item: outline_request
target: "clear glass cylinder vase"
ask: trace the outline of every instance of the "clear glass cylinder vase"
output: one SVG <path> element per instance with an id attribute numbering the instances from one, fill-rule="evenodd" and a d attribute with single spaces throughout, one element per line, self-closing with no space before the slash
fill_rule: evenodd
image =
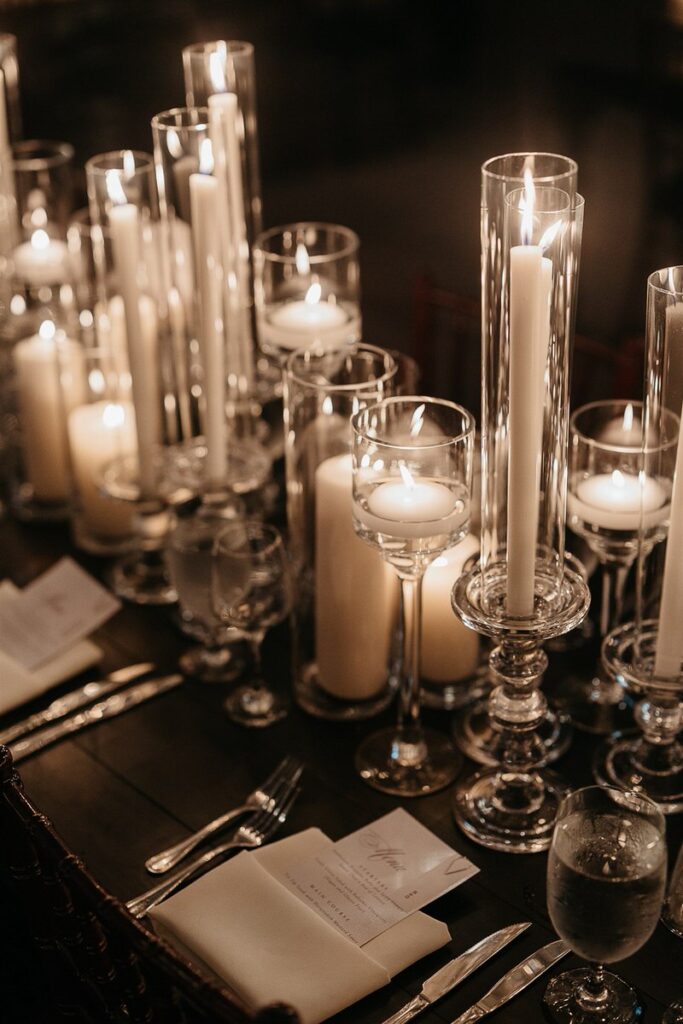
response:
<path id="1" fill-rule="evenodd" d="M 386 706 L 392 694 L 393 636 L 398 594 L 395 575 L 378 554 L 355 536 L 352 521 L 351 416 L 362 408 L 392 394 L 398 365 L 388 352 L 362 343 L 354 351 L 318 354 L 302 350 L 290 354 L 285 374 L 285 454 L 289 540 L 298 590 L 295 605 L 294 685 L 297 702 L 313 715 L 333 719 L 365 718 Z"/>
<path id="2" fill-rule="evenodd" d="M 10 273 L 7 260 L 19 240 L 17 205 L 11 144 L 21 138 L 21 114 L 19 102 L 19 83 L 16 36 L 2 32 L 0 36 L 0 311 L 0 319 L 6 315 L 9 298 L 8 289 Z"/>

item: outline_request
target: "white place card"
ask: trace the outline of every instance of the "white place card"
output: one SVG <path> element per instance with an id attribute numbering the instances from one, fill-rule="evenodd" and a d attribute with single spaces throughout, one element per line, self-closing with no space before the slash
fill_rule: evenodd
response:
<path id="1" fill-rule="evenodd" d="M 6 590 L 0 593 L 0 649 L 31 672 L 69 648 L 96 629 L 120 608 L 120 602 L 70 558 L 65 557 L 21 591 L 13 593 Z"/>
<path id="2" fill-rule="evenodd" d="M 363 945 L 402 919 L 459 885 L 479 871 L 474 865 L 438 838 L 403 809 L 397 809 L 368 826 L 349 835 L 315 857 L 289 869 L 279 879 L 289 890 L 358 945 Z"/>

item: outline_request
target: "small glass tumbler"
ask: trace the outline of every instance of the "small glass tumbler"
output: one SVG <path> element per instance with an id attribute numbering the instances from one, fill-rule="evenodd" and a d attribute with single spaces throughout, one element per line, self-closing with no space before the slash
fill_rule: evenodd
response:
<path id="1" fill-rule="evenodd" d="M 555 929 L 576 954 L 591 962 L 591 967 L 571 970 L 553 978 L 545 992 L 544 1005 L 552 1020 L 565 1024 L 634 1024 L 641 1019 L 643 1009 L 634 990 L 619 977 L 606 971 L 603 966 L 628 958 L 643 946 L 657 926 L 666 879 L 666 842 L 664 818 L 658 808 L 645 797 L 611 788 L 587 787 L 566 796 L 559 808 L 548 859 L 547 882 L 548 913 Z"/>
<path id="2" fill-rule="evenodd" d="M 270 229 L 258 236 L 254 250 L 255 296 L 259 344 L 263 350 L 283 363 L 292 350 L 306 347 L 319 351 L 331 351 L 361 341 L 360 278 L 358 257 L 359 239 L 349 228 L 329 224 L 300 222 Z"/>

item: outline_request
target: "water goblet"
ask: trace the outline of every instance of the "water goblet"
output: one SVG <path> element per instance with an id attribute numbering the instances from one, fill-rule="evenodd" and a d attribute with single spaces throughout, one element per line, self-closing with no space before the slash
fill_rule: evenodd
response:
<path id="1" fill-rule="evenodd" d="M 658 807 L 644 796 L 615 789 L 592 786 L 570 793 L 560 804 L 548 859 L 547 888 L 548 910 L 554 928 L 576 954 L 589 961 L 591 966 L 568 971 L 550 981 L 543 1000 L 552 1020 L 569 1024 L 626 1024 L 639 1020 L 642 1012 L 636 993 L 626 982 L 603 967 L 626 958 L 642 947 L 655 929 L 659 916 L 666 878 L 666 843 L 664 818 Z"/>
<path id="2" fill-rule="evenodd" d="M 258 521 L 245 521 L 228 526 L 216 539 L 213 552 L 212 598 L 215 611 L 224 624 L 237 628 L 244 636 L 251 648 L 255 669 L 252 679 L 232 692 L 224 706 L 229 717 L 240 724 L 252 727 L 265 727 L 281 719 L 287 712 L 287 703 L 268 686 L 263 678 L 261 648 L 267 630 L 284 620 L 290 612 L 292 602 L 289 564 L 282 537 L 276 528 Z"/>
<path id="3" fill-rule="evenodd" d="M 435 792 L 452 782 L 461 766 L 461 758 L 444 735 L 423 729 L 420 722 L 420 668 L 421 590 L 424 573 L 433 560 L 467 536 L 470 516 L 474 422 L 470 413 L 451 402 L 425 397 L 398 397 L 370 405 L 353 416 L 353 521 L 357 535 L 378 550 L 400 578 L 402 598 L 403 642 L 398 725 L 367 737 L 356 752 L 356 766 L 364 782 L 384 792 L 408 798 Z"/>
<path id="4" fill-rule="evenodd" d="M 181 656 L 180 667 L 184 673 L 205 682 L 230 682 L 239 676 L 244 668 L 244 661 L 234 649 L 234 631 L 228 629 L 215 613 L 211 599 L 212 553 L 216 539 L 229 523 L 240 515 L 240 502 L 227 501 L 219 511 L 200 506 L 192 515 L 178 516 L 166 539 L 164 558 L 172 584 L 177 594 L 181 619 L 191 634 L 199 643 Z"/>

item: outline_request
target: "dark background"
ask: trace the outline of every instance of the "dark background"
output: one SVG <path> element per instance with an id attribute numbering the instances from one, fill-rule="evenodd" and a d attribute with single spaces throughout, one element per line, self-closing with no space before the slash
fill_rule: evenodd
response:
<path id="1" fill-rule="evenodd" d="M 659 267 L 683 262 L 683 0 L 577 0 L 568 3 L 424 0 L 66 0 L 0 5 L 0 28 L 18 35 L 25 137 L 65 138 L 76 146 L 78 170 L 91 154 L 122 147 L 151 149 L 149 122 L 153 114 L 184 101 L 180 48 L 190 42 L 220 38 L 247 39 L 255 44 L 265 225 L 300 219 L 331 220 L 354 227 L 361 239 L 365 339 L 389 347 L 410 348 L 415 336 L 415 285 L 425 273 L 442 288 L 476 300 L 479 287 L 479 166 L 485 158 L 512 149 L 554 150 L 579 161 L 579 188 L 587 199 L 578 321 L 580 333 L 621 351 L 643 332 L 646 274 Z M 444 387 L 458 396 L 458 382 Z M 458 373 L 458 358 L 447 373 Z"/>

